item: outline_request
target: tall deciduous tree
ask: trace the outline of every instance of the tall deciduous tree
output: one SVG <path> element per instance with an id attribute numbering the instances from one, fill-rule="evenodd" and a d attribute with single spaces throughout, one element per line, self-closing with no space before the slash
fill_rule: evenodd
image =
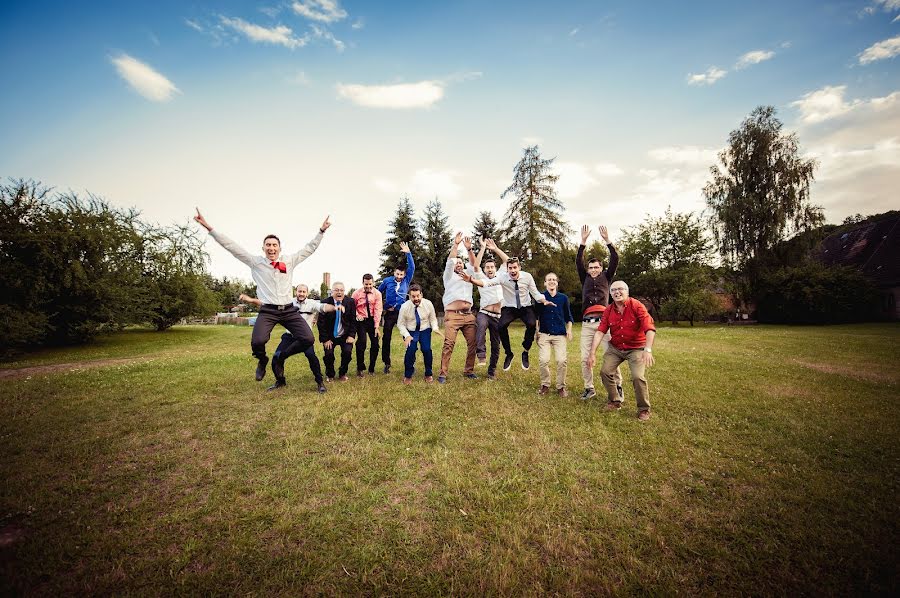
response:
<path id="1" fill-rule="evenodd" d="M 416 257 L 417 265 L 415 279 L 423 287 L 424 295 L 432 300 L 437 311 L 443 311 L 443 305 L 441 299 L 443 292 L 443 285 L 442 276 L 453 234 L 448 224 L 448 218 L 440 202 L 436 199 L 427 205 L 421 223 L 423 233 L 421 255 Z"/>
<path id="2" fill-rule="evenodd" d="M 536 145 L 525 148 L 523 158 L 515 165 L 513 182 L 500 197 L 512 196 L 512 201 L 504 217 L 503 228 L 503 242 L 513 255 L 529 259 L 536 255 L 549 254 L 552 247 L 561 248 L 568 244 L 568 238 L 573 232 L 563 217 L 564 206 L 556 194 L 555 185 L 560 175 L 552 174 L 551 167 L 554 159 L 543 159 Z"/>
<path id="3" fill-rule="evenodd" d="M 408 197 L 404 197 L 399 200 L 397 209 L 388 226 L 387 237 L 380 254 L 382 258 L 379 275 L 383 277 L 390 276 L 398 265 L 406 263 L 406 258 L 400 247 L 400 242 L 407 242 L 415 259 L 421 251 L 420 234 L 412 205 Z"/>
<path id="4" fill-rule="evenodd" d="M 755 109 L 729 137 L 727 146 L 719 155 L 720 164 L 711 167 L 712 180 L 705 185 L 703 191 L 709 211 L 709 223 L 721 255 L 742 270 L 750 261 L 762 256 L 777 243 L 798 232 L 821 225 L 824 221 L 822 209 L 810 202 L 810 187 L 817 164 L 815 160 L 801 158 L 797 135 L 782 133 L 783 124 L 775 115 L 775 107 L 762 106 Z"/>

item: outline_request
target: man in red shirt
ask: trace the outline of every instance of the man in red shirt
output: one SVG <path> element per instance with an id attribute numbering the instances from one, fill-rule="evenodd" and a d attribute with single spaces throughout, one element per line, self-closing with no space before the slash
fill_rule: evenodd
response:
<path id="1" fill-rule="evenodd" d="M 614 306 L 605 310 L 593 340 L 589 364 L 592 369 L 596 361 L 596 352 L 604 335 L 609 331 L 611 335 L 608 348 L 604 355 L 601 371 L 601 376 L 608 393 L 607 410 L 617 410 L 621 408 L 622 399 L 618 394 L 615 379 L 616 370 L 623 361 L 628 361 L 634 386 L 638 411 L 638 419 L 642 421 L 650 420 L 649 392 L 644 369 L 653 365 L 652 347 L 656 333 L 653 320 L 646 308 L 640 301 L 630 298 L 627 284 L 620 280 L 613 283 L 610 288 Z"/>

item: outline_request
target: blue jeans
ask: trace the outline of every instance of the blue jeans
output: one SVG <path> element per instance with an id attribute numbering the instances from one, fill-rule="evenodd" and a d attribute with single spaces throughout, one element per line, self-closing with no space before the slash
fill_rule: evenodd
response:
<path id="1" fill-rule="evenodd" d="M 411 333 L 413 341 L 406 349 L 404 360 L 404 364 L 405 368 L 404 373 L 404 378 L 411 378 L 415 372 L 415 356 L 420 344 L 423 356 L 425 371 L 425 376 L 433 376 L 432 370 L 433 358 L 431 346 L 431 328 Z"/>

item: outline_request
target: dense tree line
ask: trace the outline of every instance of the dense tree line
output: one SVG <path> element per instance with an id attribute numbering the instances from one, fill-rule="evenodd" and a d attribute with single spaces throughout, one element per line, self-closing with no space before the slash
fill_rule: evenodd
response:
<path id="1" fill-rule="evenodd" d="M 0 185 L 0 352 L 5 354 L 25 348 L 86 342 L 105 331 L 119 330 L 131 324 L 151 325 L 162 331 L 188 315 L 210 313 L 216 309 L 215 297 L 206 284 L 205 258 L 201 241 L 189 227 L 162 227 L 142 221 L 136 211 L 117 209 L 98 197 L 56 192 L 33 181 L 16 180 Z"/>

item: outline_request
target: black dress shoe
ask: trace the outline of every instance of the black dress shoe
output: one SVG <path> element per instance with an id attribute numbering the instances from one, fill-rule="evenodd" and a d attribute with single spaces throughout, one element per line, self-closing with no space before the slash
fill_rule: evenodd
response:
<path id="1" fill-rule="evenodd" d="M 510 369 L 513 359 L 513 355 L 510 353 L 505 356 L 503 368 L 504 371 L 508 371 Z"/>
<path id="2" fill-rule="evenodd" d="M 266 371 L 266 367 L 269 361 L 268 357 L 263 357 L 258 360 L 258 364 L 256 370 L 255 377 L 256 381 L 261 381 L 264 379 Z"/>
<path id="3" fill-rule="evenodd" d="M 324 383 L 319 383 L 317 389 L 317 390 L 319 394 L 323 394 L 327 392 L 327 388 L 325 387 Z"/>
<path id="4" fill-rule="evenodd" d="M 283 380 L 277 380 L 274 384 L 267 388 L 267 391 L 273 391 L 282 388 L 286 386 L 286 382 Z"/>

